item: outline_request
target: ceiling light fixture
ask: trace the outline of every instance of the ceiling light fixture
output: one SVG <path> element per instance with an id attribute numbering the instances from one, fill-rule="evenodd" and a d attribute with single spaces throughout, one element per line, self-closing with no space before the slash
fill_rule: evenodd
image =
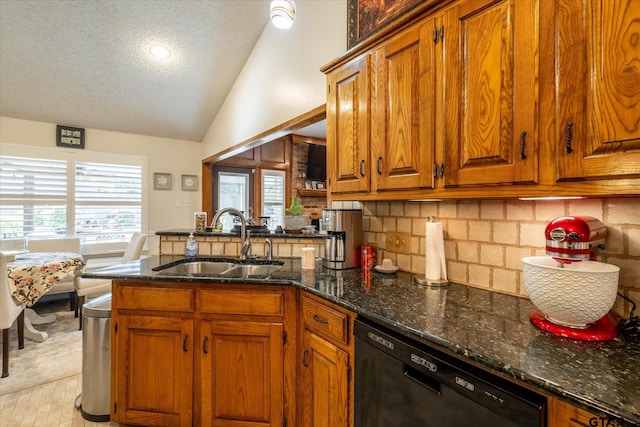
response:
<path id="1" fill-rule="evenodd" d="M 164 60 L 164 59 L 168 59 L 171 55 L 171 54 L 170 50 L 166 47 L 161 45 L 155 45 L 150 48 L 150 53 L 154 58 Z"/>
<path id="2" fill-rule="evenodd" d="M 270 12 L 271 20 L 274 26 L 280 29 L 288 29 L 292 27 L 295 17 L 295 4 L 293 0 L 272 0 L 270 4 Z"/>

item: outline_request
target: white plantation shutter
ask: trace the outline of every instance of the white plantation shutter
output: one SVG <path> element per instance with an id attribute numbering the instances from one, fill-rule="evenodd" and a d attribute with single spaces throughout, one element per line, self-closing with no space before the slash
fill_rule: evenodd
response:
<path id="1" fill-rule="evenodd" d="M 79 236 L 83 245 L 83 253 L 100 253 L 101 247 L 108 251 L 123 247 L 133 233 L 145 229 L 143 222 L 145 206 L 143 180 L 146 161 L 144 157 L 90 152 L 84 151 L 72 154 L 68 151 L 26 148 L 9 144 L 3 146 L 0 158 L 0 238 L 51 238 L 67 236 Z M 86 161 L 93 158 L 104 158 L 104 163 Z"/>
<path id="2" fill-rule="evenodd" d="M 285 193 L 285 172 L 276 170 L 268 170 L 262 169 L 262 216 L 269 216 L 270 220 L 269 225 L 272 229 L 279 225 L 284 226 L 285 201 L 284 199 Z"/>
<path id="3" fill-rule="evenodd" d="M 141 208 L 142 196 L 142 166 L 84 162 L 75 162 L 75 230 L 78 235 L 82 234 L 84 242 L 116 241 L 128 239 L 132 233 L 141 230 L 142 214 Z"/>
<path id="4" fill-rule="evenodd" d="M 34 236 L 51 234 L 55 235 L 54 229 L 63 230 L 65 226 L 67 214 L 67 162 L 58 160 L 20 157 L 0 156 L 0 238 L 20 238 L 26 235 Z"/>

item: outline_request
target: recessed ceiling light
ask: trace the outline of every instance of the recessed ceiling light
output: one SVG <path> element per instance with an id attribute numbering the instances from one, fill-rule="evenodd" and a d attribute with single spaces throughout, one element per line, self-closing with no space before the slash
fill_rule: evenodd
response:
<path id="1" fill-rule="evenodd" d="M 155 58 L 165 60 L 163 59 L 168 59 L 171 55 L 171 53 L 169 49 L 164 46 L 160 45 L 155 45 L 150 48 L 150 54 Z"/>

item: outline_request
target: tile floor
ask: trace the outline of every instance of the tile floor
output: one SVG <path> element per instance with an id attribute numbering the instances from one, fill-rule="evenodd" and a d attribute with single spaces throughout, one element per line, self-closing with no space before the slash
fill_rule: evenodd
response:
<path id="1" fill-rule="evenodd" d="M 117 424 L 108 422 L 98 423 L 88 421 L 83 418 L 79 410 L 74 407 L 75 397 L 81 392 L 82 385 L 81 374 L 79 374 L 12 393 L 0 396 L 0 425 L 7 427 L 62 427 L 117 426 Z"/>

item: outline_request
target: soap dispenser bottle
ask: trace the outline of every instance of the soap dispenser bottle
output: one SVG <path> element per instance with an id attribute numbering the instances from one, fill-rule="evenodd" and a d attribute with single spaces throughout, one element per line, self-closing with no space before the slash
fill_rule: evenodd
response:
<path id="1" fill-rule="evenodd" d="M 185 252 L 186 257 L 193 257 L 197 256 L 198 252 L 198 246 L 193 233 L 190 233 L 186 244 L 186 254 Z"/>

